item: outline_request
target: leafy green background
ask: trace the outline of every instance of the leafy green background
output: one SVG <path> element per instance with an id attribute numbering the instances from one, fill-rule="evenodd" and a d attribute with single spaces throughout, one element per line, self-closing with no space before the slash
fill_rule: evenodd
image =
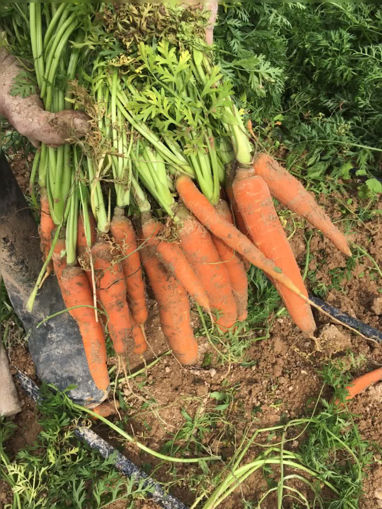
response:
<path id="1" fill-rule="evenodd" d="M 252 120 L 256 134 L 265 148 L 275 151 L 284 149 L 282 155 L 287 155 L 288 168 L 303 168 L 309 178 L 320 179 L 329 172 L 333 177 L 356 178 L 368 192 L 382 192 L 381 140 L 382 132 L 382 9 L 380 0 L 295 1 L 265 0 L 224 0 L 221 5 L 215 36 L 223 69 L 233 80 L 238 102 Z"/>

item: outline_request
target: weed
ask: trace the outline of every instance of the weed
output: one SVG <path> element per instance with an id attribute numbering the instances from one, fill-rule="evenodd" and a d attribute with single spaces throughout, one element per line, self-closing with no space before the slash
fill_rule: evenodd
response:
<path id="1" fill-rule="evenodd" d="M 361 494 L 361 485 L 365 469 L 372 459 L 368 443 L 362 439 L 350 413 L 335 403 L 326 401 L 320 397 L 316 402 L 310 417 L 292 420 L 284 424 L 262 429 L 257 429 L 251 437 L 245 436 L 225 468 L 218 473 L 212 484 L 214 488 L 202 506 L 205 509 L 216 508 L 254 472 L 262 471 L 269 487 L 252 506 L 249 500 L 245 500 L 244 506 L 261 508 L 264 501 L 269 497 L 274 497 L 274 507 L 281 508 L 287 501 L 295 507 L 320 508 L 356 508 Z M 334 399 L 345 397 L 345 388 L 348 378 L 336 367 L 330 364 L 323 372 L 324 380 L 335 388 Z M 255 445 L 258 451 L 255 459 L 246 459 Z M 198 507 L 207 492 L 198 497 L 192 508 Z M 288 446 L 300 440 L 299 450 L 291 450 Z"/>
<path id="2" fill-rule="evenodd" d="M 296 174 L 325 187 L 329 176 L 335 182 L 344 178 L 357 183 L 362 197 L 371 198 L 382 191 L 378 170 L 381 158 L 379 135 L 381 128 L 381 65 L 382 53 L 381 6 L 378 0 L 363 2 L 348 0 L 343 2 L 314 0 L 310 2 L 267 0 L 248 2 L 237 0 L 225 0 L 221 9 L 215 36 L 224 72 L 229 76 L 234 85 L 239 104 L 251 117 L 259 138 L 260 149 L 264 147 L 272 151 L 287 149 L 287 164 Z"/>
<path id="3" fill-rule="evenodd" d="M 135 500 L 147 498 L 147 490 L 120 475 L 113 467 L 114 459 L 103 460 L 99 455 L 84 447 L 74 438 L 71 422 L 72 416 L 68 414 L 55 397 L 44 404 L 41 421 L 42 430 L 35 444 L 30 448 L 19 451 L 11 460 L 5 452 L 5 442 L 15 430 L 15 426 L 9 421 L 0 422 L 0 477 L 8 483 L 13 493 L 13 502 L 8 509 L 35 508 L 63 508 L 63 493 L 66 500 L 71 502 L 71 507 L 82 508 L 95 507 L 100 508 L 118 500 L 126 502 L 126 508 L 133 508 Z"/>
<path id="4" fill-rule="evenodd" d="M 246 358 L 246 351 L 256 342 L 261 341 L 269 337 L 269 331 L 273 323 L 272 314 L 274 312 L 276 316 L 281 313 L 283 308 L 276 311 L 279 307 L 281 301 L 276 289 L 270 282 L 261 270 L 251 266 L 248 272 L 249 295 L 248 306 L 248 316 L 245 322 L 238 324 L 234 331 L 230 331 L 223 335 L 216 328 L 208 315 L 204 313 L 198 308 L 201 326 L 196 335 L 207 337 L 214 349 L 218 362 L 229 364 L 236 364 L 238 363 L 246 365 L 252 361 Z M 208 361 L 211 365 L 211 356 Z"/>

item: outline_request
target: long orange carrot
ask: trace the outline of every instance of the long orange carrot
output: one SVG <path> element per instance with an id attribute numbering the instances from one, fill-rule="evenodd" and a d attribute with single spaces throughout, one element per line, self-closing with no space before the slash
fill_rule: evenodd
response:
<path id="1" fill-rule="evenodd" d="M 382 380 L 382 368 L 378 368 L 355 379 L 346 387 L 348 394 L 345 399 L 347 400 L 351 399 L 363 391 L 371 385 L 378 382 Z"/>
<path id="2" fill-rule="evenodd" d="M 109 332 L 112 340 L 115 352 L 119 355 L 123 355 L 129 350 L 133 350 L 131 332 L 133 326 L 129 308 L 126 299 L 126 285 L 122 265 L 114 259 L 113 247 L 111 243 L 103 240 L 98 240 L 94 245 L 91 250 L 94 266 L 97 291 L 97 295 L 104 308 L 106 313 Z"/>
<path id="3" fill-rule="evenodd" d="M 234 221 L 229 221 L 236 225 L 240 232 L 247 236 L 248 236 L 248 232 L 247 232 L 244 220 L 241 215 L 236 202 L 233 191 L 232 187 L 235 174 L 232 170 L 226 177 L 225 189 L 226 193 L 232 213 Z"/>
<path id="4" fill-rule="evenodd" d="M 148 315 L 145 292 L 140 256 L 137 247 L 136 235 L 131 221 L 124 215 L 122 209 L 116 208 L 114 212 L 114 216 L 111 222 L 110 228 L 114 239 L 120 248 L 122 253 L 122 263 L 126 284 L 128 301 L 131 312 L 136 324 L 141 325 L 146 322 Z"/>
<path id="5" fill-rule="evenodd" d="M 179 245 L 173 242 L 160 241 L 156 247 L 156 250 L 160 259 L 166 267 L 177 279 L 181 283 L 192 298 L 202 307 L 208 312 L 210 312 L 210 306 L 207 294 L 200 281 Z"/>
<path id="6" fill-rule="evenodd" d="M 244 321 L 247 317 L 248 291 L 248 278 L 243 263 L 233 249 L 226 245 L 225 242 L 213 235 L 213 240 L 221 259 L 227 269 L 233 293 L 237 305 L 238 321 Z M 217 206 L 215 207 L 219 215 L 227 220 L 228 222 L 233 223 L 232 216 L 227 203 L 223 200 L 219 200 Z"/>
<path id="7" fill-rule="evenodd" d="M 216 321 L 217 325 L 224 331 L 231 328 L 237 320 L 237 309 L 226 267 L 222 261 L 209 233 L 186 209 L 179 209 L 178 216 L 182 221 L 178 229 L 181 245 L 188 261 L 201 282 L 207 294 L 212 311 L 218 314 Z"/>
<path id="8" fill-rule="evenodd" d="M 351 252 L 345 237 L 332 222 L 328 216 L 315 200 L 312 194 L 305 190 L 301 183 L 281 166 L 269 155 L 263 153 L 258 155 L 254 162 L 254 168 L 255 174 L 260 176 L 264 179 L 268 186 L 272 195 L 281 203 L 296 213 L 306 218 L 310 223 L 321 231 L 326 237 L 332 241 L 335 246 L 347 256 L 351 256 Z"/>
<path id="9" fill-rule="evenodd" d="M 46 259 L 50 250 L 51 245 L 52 233 L 55 227 L 54 223 L 51 217 L 48 198 L 47 194 L 46 189 L 42 188 L 41 190 L 40 201 L 41 212 L 39 229 L 40 241 L 40 248 L 43 255 L 43 259 Z M 47 268 L 48 273 L 50 273 L 52 269 L 52 264 L 50 263 Z"/>
<path id="10" fill-rule="evenodd" d="M 301 276 L 300 271 L 285 233 L 282 227 L 277 214 L 267 185 L 261 177 L 253 175 L 253 172 L 246 169 L 238 169 L 236 178 L 233 183 L 233 192 L 241 214 L 245 222 L 248 233 L 253 242 L 266 257 L 272 260 L 297 287 L 304 296 L 308 299 L 308 294 Z M 311 309 L 308 303 L 286 287 L 276 282 L 276 287 L 282 298 L 287 309 L 293 320 L 300 329 L 308 334 L 312 334 L 316 327 Z"/>
<path id="11" fill-rule="evenodd" d="M 143 236 L 150 245 L 154 247 L 159 258 L 169 272 L 174 275 L 193 299 L 208 312 L 210 312 L 209 300 L 206 292 L 201 282 L 195 273 L 180 246 L 174 242 L 169 242 L 160 239 L 158 235 L 163 228 L 161 224 L 153 218 L 146 218 L 142 224 Z"/>
<path id="12" fill-rule="evenodd" d="M 192 329 L 190 321 L 190 308 L 188 298 L 185 290 L 172 275 L 166 272 L 155 253 L 152 247 L 146 247 L 141 250 L 143 264 L 152 289 L 158 303 L 161 327 L 164 334 L 177 359 L 183 364 L 188 365 L 196 362 L 198 353 L 198 347 Z"/>
<path id="13" fill-rule="evenodd" d="M 106 363 L 106 350 L 104 333 L 101 324 L 95 320 L 94 310 L 92 309 L 93 303 L 93 297 L 87 277 L 84 271 L 79 266 L 68 266 L 63 270 L 59 283 L 65 306 L 69 308 L 76 306 L 81 306 L 74 309 L 69 309 L 69 313 L 77 323 L 81 335 L 90 373 L 97 387 L 101 390 L 106 390 L 109 385 L 109 378 Z"/>
<path id="14" fill-rule="evenodd" d="M 292 281 L 270 260 L 264 256 L 254 244 L 233 225 L 219 216 L 213 205 L 208 200 L 197 188 L 190 178 L 181 175 L 176 182 L 176 188 L 185 205 L 199 220 L 207 228 L 217 237 L 222 239 L 228 246 L 235 250 L 247 259 L 251 263 L 279 282 L 298 294 L 302 295 L 300 291 Z"/>

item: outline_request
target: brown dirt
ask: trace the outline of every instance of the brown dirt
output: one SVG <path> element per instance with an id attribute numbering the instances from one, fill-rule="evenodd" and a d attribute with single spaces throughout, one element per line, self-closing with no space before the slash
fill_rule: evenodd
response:
<path id="1" fill-rule="evenodd" d="M 198 365 L 191 367 L 182 367 L 172 355 L 165 355 L 154 365 L 135 378 L 119 382 L 119 388 L 123 395 L 124 403 L 121 413 L 129 416 L 128 432 L 153 449 L 159 450 L 182 428 L 186 419 L 184 411 L 199 422 L 188 442 L 183 441 L 180 453 L 199 456 L 211 453 L 220 454 L 226 463 L 232 456 L 243 434 L 261 427 L 272 426 L 296 417 L 307 416 L 323 384 L 318 372 L 330 361 L 339 362 L 355 377 L 382 364 L 382 345 L 367 340 L 337 324 L 315 310 L 317 330 L 314 338 L 308 338 L 298 331 L 287 316 L 270 317 L 272 325 L 269 339 L 257 341 L 263 331 L 251 332 L 253 341 L 245 357 L 251 363 L 234 364 L 218 362 L 214 348 L 204 336 L 199 339 L 200 353 Z M 308 284 L 313 291 L 329 289 L 324 300 L 376 328 L 382 329 L 381 306 L 381 281 L 372 260 L 355 249 L 351 263 L 325 239 L 292 214 L 286 214 L 283 219 L 287 232 L 292 235 L 291 242 L 300 266 L 304 268 L 306 260 L 306 237 L 311 235 L 308 269 Z M 382 384 L 377 384 L 349 402 L 350 410 L 357 415 L 356 422 L 363 438 L 375 443 L 379 448 L 373 448 L 374 461 L 363 483 L 364 494 L 359 506 L 363 509 L 382 507 L 382 473 L 380 449 L 382 445 Z M 359 217 L 360 204 L 354 194 L 351 205 L 347 204 L 352 221 L 350 225 L 342 220 L 344 198 L 340 195 L 320 196 L 321 203 L 341 228 L 350 227 L 348 234 L 354 243 L 366 250 L 382 267 L 382 216 L 362 221 Z M 160 330 L 156 304 L 151 301 L 150 316 L 146 330 L 151 349 L 143 357 L 131 357 L 128 368 L 133 372 L 169 349 Z M 35 422 L 36 414 L 33 404 L 22 395 L 23 412 L 14 419 L 21 433 L 8 447 L 15 451 L 34 440 L 39 430 Z M 243 507 L 243 497 L 254 503 L 268 486 L 260 473 L 252 476 L 220 506 L 224 509 Z M 196 476 L 190 485 L 190 472 L 200 472 L 189 467 L 179 466 L 176 471 L 178 482 L 171 487 L 172 493 L 188 505 L 193 502 L 199 481 Z M 225 393 L 227 404 L 224 415 L 226 426 L 219 420 L 203 434 L 204 418 L 213 418 L 216 404 L 210 393 Z M 114 437 L 113 442 L 136 464 L 157 464 L 150 456 L 140 452 L 131 444 L 125 445 Z M 33 376 L 33 369 L 28 354 L 21 344 L 11 350 L 11 363 Z M 172 469 L 167 465 L 155 470 L 155 478 L 166 482 L 172 477 Z M 155 503 L 137 503 L 136 508 L 155 508 Z M 111 439 L 110 433 L 96 423 L 96 430 Z M 276 506 L 273 498 L 261 507 L 272 509 Z M 203 363 L 209 353 L 213 360 L 207 368 Z M 222 468 L 219 464 L 211 470 L 217 472 Z M 201 440 L 206 450 L 197 446 Z M 381 208 L 382 201 L 373 208 Z M 299 446 L 294 441 L 291 448 Z M 110 505 L 115 509 L 123 506 Z"/>

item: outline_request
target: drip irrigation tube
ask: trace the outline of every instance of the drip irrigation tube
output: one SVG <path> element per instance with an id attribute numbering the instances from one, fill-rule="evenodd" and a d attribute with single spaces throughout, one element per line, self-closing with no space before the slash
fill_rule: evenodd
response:
<path id="1" fill-rule="evenodd" d="M 137 483 L 142 482 L 142 487 L 149 490 L 148 495 L 157 503 L 166 509 L 187 509 L 187 506 L 174 497 L 164 492 L 163 488 L 132 462 L 119 452 L 106 441 L 89 428 L 79 426 L 75 428 L 74 433 L 78 438 L 82 440 L 106 459 L 113 455 L 115 459 L 114 465 L 116 469 L 126 476 L 132 479 Z M 20 371 L 15 375 L 25 392 L 36 402 L 41 401 L 41 395 L 38 387 L 30 378 Z"/>
<path id="2" fill-rule="evenodd" d="M 325 311 L 338 320 L 362 333 L 365 336 L 369 338 L 377 341 L 382 342 L 382 332 L 368 325 L 357 319 L 352 317 L 340 310 L 323 301 L 319 298 L 312 295 L 309 295 L 311 300 Z"/>

